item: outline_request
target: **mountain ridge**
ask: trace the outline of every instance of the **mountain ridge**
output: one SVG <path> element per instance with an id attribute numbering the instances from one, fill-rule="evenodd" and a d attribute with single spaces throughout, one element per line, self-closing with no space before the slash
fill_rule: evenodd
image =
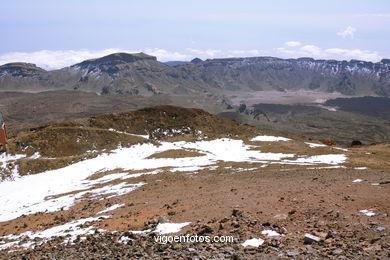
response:
<path id="1" fill-rule="evenodd" d="M 283 91 L 304 89 L 322 92 L 338 92 L 345 95 L 363 95 L 390 96 L 390 59 L 383 59 L 377 63 L 355 60 L 346 61 L 328 60 L 318 60 L 311 58 L 285 59 L 270 57 L 225 58 L 218 59 L 198 60 L 194 62 L 179 63 L 173 66 L 168 63 L 159 62 L 156 57 L 141 53 L 130 54 L 126 53 L 115 53 L 100 58 L 87 60 L 59 70 L 47 71 L 31 64 L 19 63 L 13 63 L 0 66 L 0 90 L 31 90 L 31 85 L 38 90 L 57 89 L 75 90 L 105 94 L 157 95 L 163 94 L 174 95 L 190 95 L 194 93 L 214 93 L 222 91 L 253 91 L 272 90 Z"/>

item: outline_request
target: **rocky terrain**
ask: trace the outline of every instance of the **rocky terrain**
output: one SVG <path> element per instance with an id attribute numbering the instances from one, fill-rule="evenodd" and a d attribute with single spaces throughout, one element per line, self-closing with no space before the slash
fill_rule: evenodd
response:
<path id="1" fill-rule="evenodd" d="M 268 57 L 201 60 L 163 64 L 150 55 L 117 53 L 54 71 L 46 71 L 32 64 L 16 63 L 0 66 L 0 107 L 11 134 L 8 153 L 0 156 L 0 259 L 110 259 L 127 258 L 154 259 L 158 258 L 217 259 L 325 259 L 384 259 L 389 257 L 389 171 L 390 167 L 389 82 L 389 60 L 378 62 L 313 60 L 308 58 L 286 60 Z M 203 242 L 165 243 L 156 241 L 158 236 L 228 236 L 232 241 L 208 243 Z"/>
<path id="2" fill-rule="evenodd" d="M 35 92 L 50 90 L 68 90 L 97 93 L 105 95 L 110 94 L 117 94 L 121 95 L 125 94 L 147 96 L 165 94 L 186 94 L 190 95 L 200 91 L 196 81 L 187 78 L 180 74 L 178 70 L 163 63 L 157 61 L 156 57 L 151 56 L 141 53 L 136 54 L 116 53 L 98 59 L 88 60 L 59 70 L 47 71 L 39 68 L 32 64 L 18 63 L 6 64 L 0 67 L 0 90 Z"/>
<path id="3" fill-rule="evenodd" d="M 353 98 L 331 99 L 324 103 L 310 104 L 266 104 L 262 103 L 251 106 L 246 106 L 242 105 L 236 110 L 229 110 L 219 113 L 219 115 L 266 129 L 286 132 L 303 135 L 319 140 L 324 140 L 330 138 L 334 139 L 341 145 L 346 146 L 350 145 L 353 140 L 359 140 L 365 144 L 382 143 L 390 143 L 389 115 L 390 109 L 388 98 L 383 98 L 363 97 L 361 98 Z"/>
<path id="4" fill-rule="evenodd" d="M 346 95 L 365 95 L 390 96 L 390 62 L 386 59 L 376 63 L 355 60 L 347 61 L 323 60 L 315 60 L 310 58 L 284 59 L 269 57 L 215 59 L 203 61 L 197 58 L 188 63 L 175 62 L 175 67 L 159 62 L 155 57 L 140 53 L 136 54 L 116 53 L 98 59 L 88 60 L 56 71 L 45 71 L 32 64 L 18 63 L 7 64 L 0 66 L 0 91 L 34 91 L 52 89 L 76 90 L 106 94 L 156 95 L 163 94 L 190 94 L 207 92 L 216 93 L 227 91 L 257 91 L 274 90 L 278 91 L 299 90 L 313 90 L 319 92 L 336 92 Z"/>
<path id="5" fill-rule="evenodd" d="M 201 110 L 167 106 L 159 106 L 135 111 L 101 115 L 58 123 L 15 133 L 10 140 L 9 153 L 0 155 L 0 172 L 3 180 L 0 185 L 0 259 L 116 259 L 120 258 L 161 259 L 181 258 L 200 259 L 383 259 L 389 257 L 389 238 L 388 231 L 390 227 L 388 198 L 390 181 L 389 145 L 382 144 L 341 148 L 328 141 L 326 145 L 305 137 L 260 129 L 216 116 Z M 201 242 L 166 243 L 155 241 L 160 235 L 207 236 L 230 236 L 233 241 L 209 243 Z"/>
<path id="6" fill-rule="evenodd" d="M 104 57 L 85 61 L 59 70 L 46 71 L 32 64 L 14 63 L 0 66 L 0 109 L 6 119 L 10 132 L 17 131 L 77 118 L 86 118 L 104 113 L 128 111 L 155 105 L 170 105 L 200 108 L 212 113 L 265 129 L 304 135 L 317 140 L 334 139 L 341 145 L 348 145 L 355 139 L 367 144 L 389 142 L 389 108 L 388 104 L 389 82 L 389 63 L 386 58 L 380 62 L 317 60 L 308 58 L 292 59 L 281 59 L 269 57 L 215 59 L 203 61 L 198 59 L 188 62 L 161 63 L 155 57 L 142 53 L 134 54 L 116 53 Z"/>

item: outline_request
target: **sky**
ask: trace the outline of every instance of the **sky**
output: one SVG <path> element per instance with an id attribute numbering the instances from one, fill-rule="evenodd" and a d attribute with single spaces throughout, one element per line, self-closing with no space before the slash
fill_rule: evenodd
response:
<path id="1" fill-rule="evenodd" d="M 53 69 L 65 67 L 87 59 L 100 57 L 115 52 L 143 52 L 156 56 L 161 61 L 190 60 L 196 57 L 204 59 L 232 57 L 270 56 L 284 58 L 311 57 L 318 59 L 328 59 L 347 60 L 354 59 L 377 62 L 384 58 L 390 58 L 390 1 L 386 0 L 355 1 L 314 0 L 269 0 L 195 0 L 145 0 L 139 1 L 109 0 L 14 0 L 1 2 L 0 8 L 0 64 L 12 62 L 30 62 L 46 69 Z"/>

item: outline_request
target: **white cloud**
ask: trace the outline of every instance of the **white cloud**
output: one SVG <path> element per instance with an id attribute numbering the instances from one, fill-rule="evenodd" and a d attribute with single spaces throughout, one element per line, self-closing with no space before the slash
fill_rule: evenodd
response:
<path id="1" fill-rule="evenodd" d="M 23 62 L 34 63 L 43 68 L 48 69 L 56 69 L 64 67 L 83 61 L 83 60 L 95 58 L 107 55 L 113 53 L 123 51 L 118 49 L 107 49 L 103 50 L 96 51 L 86 50 L 44 50 L 32 52 L 17 52 L 7 53 L 0 56 L 0 64 L 3 64 L 13 62 Z"/>
<path id="2" fill-rule="evenodd" d="M 199 49 L 187 48 L 186 50 L 190 52 L 191 53 L 198 55 L 202 58 L 213 58 L 218 55 L 222 53 L 222 51 L 220 50 L 211 49 L 203 50 Z"/>
<path id="3" fill-rule="evenodd" d="M 184 61 L 189 59 L 191 57 L 188 55 L 177 52 L 173 52 L 162 49 L 154 48 L 156 49 L 147 49 L 143 51 L 148 54 L 154 56 L 156 56 L 159 61 Z"/>
<path id="4" fill-rule="evenodd" d="M 345 39 L 350 38 L 348 39 L 353 39 L 354 37 L 354 33 L 356 32 L 356 28 L 352 27 L 353 26 L 349 26 L 343 30 L 340 31 L 336 34 L 339 36 L 340 36 Z"/>
<path id="5" fill-rule="evenodd" d="M 328 59 L 345 60 L 356 59 L 360 60 L 378 62 L 383 58 L 378 54 L 378 52 L 366 50 L 354 49 L 331 48 L 323 49 L 314 45 L 303 45 L 305 46 L 292 48 L 280 47 L 275 49 L 278 54 L 286 57 L 293 58 L 306 57 L 310 57 L 320 59 Z"/>
<path id="6" fill-rule="evenodd" d="M 320 56 L 322 51 L 321 50 L 320 48 L 314 45 L 305 45 L 301 47 L 300 50 L 301 51 L 304 53 L 308 53 L 306 54 L 311 57 Z"/>
<path id="7" fill-rule="evenodd" d="M 331 56 L 338 56 L 343 57 L 346 59 L 357 59 L 369 61 L 379 61 L 383 58 L 376 52 L 369 51 L 357 49 L 347 49 L 333 48 L 329 48 L 331 49 L 326 49 L 325 52 Z"/>
<path id="8" fill-rule="evenodd" d="M 240 50 L 241 49 L 223 51 L 214 49 L 199 49 L 187 48 L 184 52 L 173 51 L 157 48 L 152 48 L 140 50 L 128 50 L 115 48 L 102 50 L 44 50 L 32 52 L 17 52 L 0 54 L 0 65 L 12 62 L 23 62 L 34 63 L 38 66 L 48 70 L 57 69 L 72 65 L 83 61 L 89 59 L 97 58 L 117 52 L 136 53 L 141 51 L 150 55 L 156 56 L 158 60 L 163 62 L 168 61 L 187 61 L 197 57 L 203 59 L 212 58 L 235 57 L 270 56 L 279 56 L 291 58 L 306 57 L 310 57 L 324 59 L 347 59 L 355 59 L 371 61 L 377 62 L 383 58 L 377 52 L 357 49 L 349 49 L 333 48 L 323 49 L 314 45 L 303 45 L 299 42 L 286 42 L 283 46 L 275 49 L 276 53 L 272 53 L 265 51 L 256 49 Z"/>
<path id="9" fill-rule="evenodd" d="M 112 49 L 98 50 L 44 50 L 32 52 L 13 52 L 0 55 L 0 65 L 13 62 L 24 62 L 33 63 L 40 67 L 50 70 L 57 69 L 72 65 L 83 61 L 89 59 L 97 58 L 119 52 L 136 53 L 142 51 L 146 53 L 157 57 L 157 59 L 161 61 L 180 60 L 187 60 L 190 56 L 176 52 L 172 52 L 162 49 L 129 50 L 113 48 Z"/>
<path id="10" fill-rule="evenodd" d="M 251 49 L 249 50 L 235 50 L 229 51 L 229 56 L 237 56 L 242 57 L 259 56 L 264 55 L 267 53 L 264 51 L 255 49 Z"/>
<path id="11" fill-rule="evenodd" d="M 297 41 L 287 41 L 289 42 L 285 42 L 285 45 L 289 47 L 296 47 L 301 45 L 301 42 Z"/>

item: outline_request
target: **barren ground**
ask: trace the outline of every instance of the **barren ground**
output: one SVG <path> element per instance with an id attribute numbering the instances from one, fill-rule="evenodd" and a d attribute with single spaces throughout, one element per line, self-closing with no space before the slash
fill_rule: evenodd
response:
<path id="1" fill-rule="evenodd" d="M 301 259 L 345 258 L 366 259 L 384 259 L 389 257 L 390 247 L 390 204 L 388 200 L 390 193 L 390 145 L 376 145 L 342 149 L 326 146 L 313 148 L 303 143 L 304 137 L 290 137 L 295 140 L 276 142 L 252 142 L 248 139 L 258 131 L 246 126 L 240 126 L 202 114 L 202 119 L 195 118 L 196 111 L 188 111 L 188 117 L 194 117 L 194 125 L 206 131 L 209 122 L 213 122 L 213 130 L 216 135 L 224 132 L 222 125 L 232 130 L 241 127 L 240 137 L 246 144 L 255 145 L 252 149 L 268 153 L 294 153 L 296 157 L 330 154 L 346 154 L 348 159 L 342 164 L 343 168 L 332 168 L 328 165 L 267 164 L 255 162 L 240 162 L 218 161 L 214 168 L 206 168 L 196 171 L 172 172 L 169 167 L 160 167 L 161 173 L 130 178 L 132 174 L 139 174 L 147 170 L 115 170 L 97 173 L 89 178 L 96 179 L 114 173 L 127 173 L 126 183 L 146 182 L 145 185 L 129 193 L 100 200 L 86 196 L 69 209 L 52 212 L 44 212 L 21 216 L 15 219 L 0 223 L 0 236 L 6 242 L 4 236 L 26 232 L 44 230 L 80 219 L 108 215 L 112 217 L 89 223 L 96 229 L 105 229 L 83 239 L 79 238 L 73 243 L 64 243 L 61 237 L 29 249 L 11 247 L 0 252 L 0 259 L 37 259 L 54 257 L 58 259 L 101 258 L 111 259 L 124 258 L 149 258 L 252 259 L 296 258 Z M 234 236 L 235 242 L 209 244 L 205 243 L 176 243 L 160 244 L 153 241 L 153 233 L 134 235 L 128 231 L 148 229 L 166 221 L 174 223 L 192 222 L 177 234 L 227 235 Z M 149 158 L 192 158 L 203 157 L 204 153 L 194 150 L 168 150 L 152 154 Z M 259 247 L 243 247 L 241 243 L 252 238 L 261 238 L 266 241 Z M 275 230 L 281 236 L 271 237 L 261 234 L 261 230 Z M 305 233 L 317 236 L 319 241 L 304 241 Z M 118 208 L 105 213 L 97 213 L 119 203 Z M 368 217 L 360 210 L 369 210 L 376 214 Z M 37 130 L 36 136 L 43 135 L 50 129 Z M 102 117 L 100 123 L 102 127 L 108 122 Z M 122 181 L 118 179 L 109 184 L 116 184 Z M 123 243 L 123 237 L 132 239 Z M 122 125 L 117 121 L 115 128 Z M 173 137 L 166 140 L 178 141 Z M 112 140 L 116 142 L 118 137 L 114 136 Z M 191 141 L 187 137 L 180 139 Z"/>

